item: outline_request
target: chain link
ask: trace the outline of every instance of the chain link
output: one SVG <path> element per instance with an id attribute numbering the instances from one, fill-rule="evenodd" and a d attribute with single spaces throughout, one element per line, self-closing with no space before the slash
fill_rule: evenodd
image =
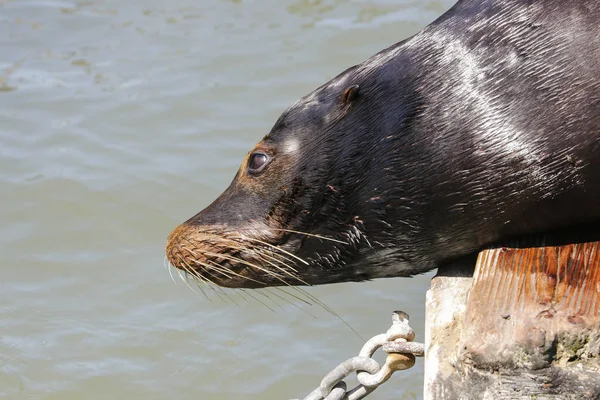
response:
<path id="1" fill-rule="evenodd" d="M 390 378 L 395 371 L 404 370 L 413 366 L 415 362 L 415 356 L 424 356 L 424 344 L 412 342 L 415 337 L 415 332 L 409 325 L 409 316 L 400 310 L 392 313 L 392 325 L 386 333 L 377 335 L 368 340 L 362 348 L 358 356 L 349 359 L 341 363 L 324 377 L 318 388 L 317 388 L 302 400 L 357 400 L 365 397 Z M 357 378 L 359 385 L 348 391 L 344 379 L 353 372 L 357 372 Z M 380 346 L 388 355 L 383 366 L 371 357 Z"/>

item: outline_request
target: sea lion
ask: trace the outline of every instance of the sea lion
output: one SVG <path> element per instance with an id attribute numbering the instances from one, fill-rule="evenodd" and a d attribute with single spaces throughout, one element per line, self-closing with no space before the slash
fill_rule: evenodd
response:
<path id="1" fill-rule="evenodd" d="M 202 211 L 176 228 L 169 237 L 166 250 L 169 263 L 199 279 L 223 286 L 250 288 L 280 285 L 310 285 L 419 274 L 508 238 L 572 228 L 600 221 L 600 7 L 593 0 L 462 0 L 421 32 L 386 49 L 342 73 L 289 107 L 245 159 L 228 189 Z"/>

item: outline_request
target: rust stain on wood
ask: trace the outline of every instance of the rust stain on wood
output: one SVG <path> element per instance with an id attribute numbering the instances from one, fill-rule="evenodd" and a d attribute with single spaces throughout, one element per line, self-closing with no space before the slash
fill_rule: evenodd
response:
<path id="1" fill-rule="evenodd" d="M 591 242 L 557 246 L 522 248 L 510 248 L 504 247 L 482 251 L 479 256 L 469 299 L 470 306 L 485 305 L 488 311 L 518 312 L 534 304 L 546 306 L 550 311 L 559 309 L 572 315 L 597 318 L 600 307 L 600 242 Z"/>
<path id="2" fill-rule="evenodd" d="M 482 251 L 479 255 L 466 305 L 464 321 L 466 327 L 461 334 L 462 356 L 476 364 L 487 365 L 502 365 L 515 362 L 515 354 L 527 353 L 541 355 L 537 359 L 549 360 L 556 350 L 557 337 L 564 334 L 574 335 L 595 333 L 600 327 L 600 242 L 583 242 L 558 246 L 502 247 Z"/>

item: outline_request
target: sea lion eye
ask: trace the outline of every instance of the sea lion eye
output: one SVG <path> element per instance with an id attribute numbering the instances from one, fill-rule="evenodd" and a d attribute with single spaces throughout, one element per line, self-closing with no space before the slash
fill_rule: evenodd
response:
<path id="1" fill-rule="evenodd" d="M 255 153 L 251 155 L 249 160 L 248 167 L 249 172 L 253 173 L 257 173 L 263 170 L 267 164 L 269 160 L 269 159 L 266 154 L 260 153 Z"/>

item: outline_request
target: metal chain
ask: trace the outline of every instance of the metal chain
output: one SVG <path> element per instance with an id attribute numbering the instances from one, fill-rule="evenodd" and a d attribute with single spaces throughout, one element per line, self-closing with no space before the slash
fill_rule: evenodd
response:
<path id="1" fill-rule="evenodd" d="M 413 366 L 415 362 L 415 356 L 424 356 L 424 344 L 412 342 L 415 336 L 415 332 L 409 325 L 409 315 L 401 311 L 395 311 L 392 315 L 392 326 L 386 333 L 377 335 L 367 341 L 357 357 L 351 358 L 341 363 L 324 377 L 318 388 L 305 397 L 304 400 L 357 400 L 365 397 L 390 378 L 393 372 L 407 369 Z M 348 391 L 344 379 L 353 372 L 357 372 L 359 385 Z M 384 364 L 380 366 L 378 362 L 371 357 L 380 346 L 388 355 Z"/>

